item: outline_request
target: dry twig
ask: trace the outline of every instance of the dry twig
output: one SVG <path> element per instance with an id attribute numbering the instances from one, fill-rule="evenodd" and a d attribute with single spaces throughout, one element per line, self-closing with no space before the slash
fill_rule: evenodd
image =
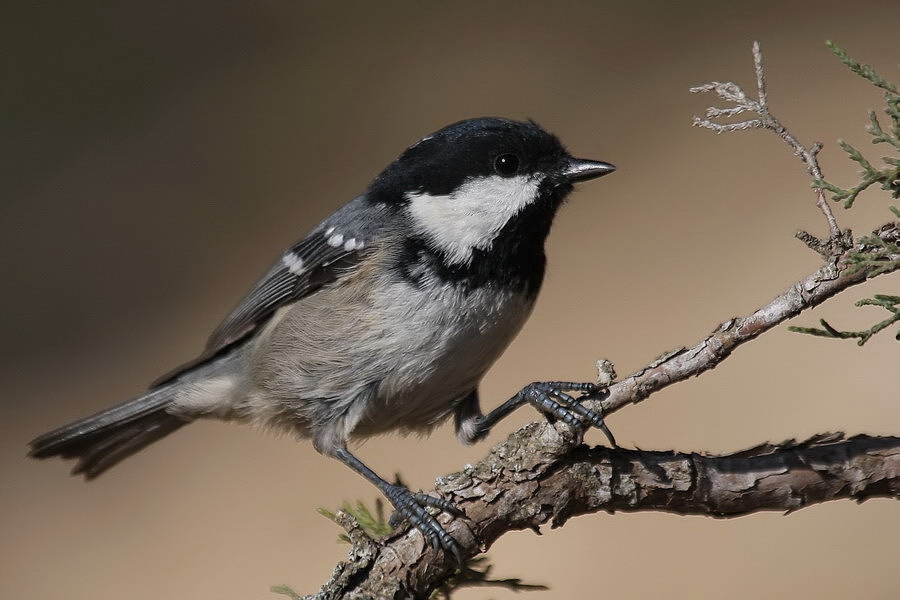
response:
<path id="1" fill-rule="evenodd" d="M 765 75 L 759 43 L 754 41 L 752 49 L 757 86 L 757 98 L 750 98 L 739 85 L 733 82 L 712 82 L 690 88 L 691 92 L 696 93 L 713 91 L 720 98 L 735 105 L 728 108 L 709 107 L 706 111 L 706 118 L 694 117 L 693 124 L 719 133 L 758 128 L 771 130 L 781 137 L 791 148 L 796 156 L 802 160 L 813 180 L 825 180 L 816 157 L 822 148 L 822 144 L 818 142 L 807 148 L 773 116 L 768 105 Z M 847 247 L 846 241 L 822 188 L 818 187 L 814 189 L 816 196 L 816 204 L 826 219 L 830 233 L 830 244 L 820 241 L 818 247 L 806 241 L 813 237 L 803 232 L 806 237 L 797 236 L 820 254 L 827 248 L 831 251 L 839 251 Z M 741 121 L 728 123 L 719 123 L 716 119 L 733 117 L 746 112 L 754 113 L 755 117 Z"/>

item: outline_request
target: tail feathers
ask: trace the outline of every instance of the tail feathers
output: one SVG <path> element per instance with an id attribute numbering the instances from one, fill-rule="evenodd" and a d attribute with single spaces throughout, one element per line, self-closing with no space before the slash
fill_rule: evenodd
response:
<path id="1" fill-rule="evenodd" d="M 88 479 L 92 479 L 124 459 L 185 425 L 188 421 L 166 412 L 166 408 L 170 403 L 174 386 L 168 385 L 152 390 L 144 395 L 35 438 L 31 443 L 30 457 L 45 458 L 54 456 L 79 459 L 71 473 L 82 474 Z"/>

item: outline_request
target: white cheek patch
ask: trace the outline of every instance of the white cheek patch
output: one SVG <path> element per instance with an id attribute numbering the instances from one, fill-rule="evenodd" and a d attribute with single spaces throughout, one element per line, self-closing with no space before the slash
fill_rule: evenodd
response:
<path id="1" fill-rule="evenodd" d="M 510 219 L 535 200 L 538 193 L 539 180 L 525 175 L 507 178 L 492 176 L 468 180 L 452 194 L 444 196 L 433 196 L 426 193 L 411 193 L 407 195 L 409 214 L 437 247 L 444 251 L 451 262 L 468 264 L 471 260 L 473 248 L 488 250 L 498 233 Z"/>

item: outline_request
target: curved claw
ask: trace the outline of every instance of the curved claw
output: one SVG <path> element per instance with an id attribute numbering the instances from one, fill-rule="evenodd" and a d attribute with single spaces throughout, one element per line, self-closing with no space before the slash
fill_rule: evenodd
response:
<path id="1" fill-rule="evenodd" d="M 464 513 L 452 503 L 446 500 L 420 492 L 412 493 L 411 494 L 420 505 L 438 509 L 456 517 L 464 516 Z"/>
<path id="2" fill-rule="evenodd" d="M 560 382 L 535 382 L 527 386 L 523 391 L 527 401 L 554 418 L 558 419 L 573 427 L 583 431 L 586 421 L 603 432 L 613 447 L 618 447 L 615 439 L 605 422 L 602 415 L 585 407 L 581 402 L 586 399 L 592 398 L 603 389 L 592 383 Z M 568 391 L 575 391 L 581 393 L 581 397 L 577 399 L 566 393 Z"/>
<path id="3" fill-rule="evenodd" d="M 421 493 L 412 493 L 405 486 L 388 483 L 347 450 L 343 445 L 333 450 L 333 456 L 363 476 L 377 487 L 395 507 L 395 512 L 390 521 L 392 525 L 398 521 L 398 517 L 404 519 L 421 532 L 432 547 L 452 554 L 460 565 L 464 564 L 462 550 L 458 544 L 428 511 L 431 507 L 455 515 L 462 515 L 461 511 L 450 502 Z"/>
<path id="4" fill-rule="evenodd" d="M 422 533 L 431 547 L 435 549 L 441 549 L 452 554 L 460 565 L 465 564 L 461 548 L 458 544 L 427 509 L 436 508 L 443 512 L 456 516 L 464 515 L 456 506 L 446 500 L 422 493 L 414 493 L 402 486 L 392 484 L 384 491 L 386 496 L 395 507 L 395 511 L 390 518 L 389 522 L 394 528 L 404 519 Z"/>

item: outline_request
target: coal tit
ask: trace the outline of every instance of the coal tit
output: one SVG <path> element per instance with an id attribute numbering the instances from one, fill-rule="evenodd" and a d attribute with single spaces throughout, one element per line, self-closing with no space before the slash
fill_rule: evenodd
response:
<path id="1" fill-rule="evenodd" d="M 73 472 L 92 479 L 125 458 L 196 419 L 210 417 L 287 430 L 301 438 L 311 438 L 317 451 L 338 459 L 379 487 L 400 515 L 418 528 L 430 543 L 462 558 L 458 545 L 427 508 L 460 514 L 451 503 L 385 481 L 348 450 L 347 441 L 389 431 L 426 432 L 453 415 L 458 439 L 469 444 L 485 436 L 493 425 L 518 406 L 529 402 L 551 416 L 579 426 L 584 422 L 603 427 L 601 418 L 568 393 L 592 391 L 590 384 L 534 383 L 485 416 L 480 410 L 477 392 L 479 381 L 527 320 L 542 282 L 545 266 L 544 243 L 557 210 L 576 182 L 600 177 L 616 169 L 609 163 L 573 158 L 556 138 L 534 123 L 495 118 L 478 118 L 455 123 L 427 136 L 401 154 L 364 191 L 287 250 L 211 336 L 201 356 L 154 382 L 143 395 L 38 437 L 31 442 L 31 456 L 78 458 Z"/>

